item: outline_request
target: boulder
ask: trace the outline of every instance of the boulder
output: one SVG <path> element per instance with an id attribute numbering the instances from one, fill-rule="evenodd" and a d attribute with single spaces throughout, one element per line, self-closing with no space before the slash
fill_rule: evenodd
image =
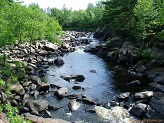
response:
<path id="1" fill-rule="evenodd" d="M 63 98 L 65 96 L 68 91 L 68 89 L 64 87 L 61 88 L 55 91 L 54 95 L 58 97 L 59 98 Z"/>
<path id="2" fill-rule="evenodd" d="M 147 69 L 144 65 L 139 65 L 136 69 L 137 72 L 142 73 Z"/>
<path id="3" fill-rule="evenodd" d="M 151 88 L 152 91 L 157 92 L 163 92 L 164 94 L 164 85 L 159 84 L 155 82 L 149 84 Z"/>
<path id="4" fill-rule="evenodd" d="M 44 110 L 41 114 L 42 114 L 42 117 L 47 118 L 51 118 L 51 114 L 48 110 Z"/>
<path id="5" fill-rule="evenodd" d="M 80 86 L 73 86 L 72 89 L 77 90 L 83 88 Z"/>
<path id="6" fill-rule="evenodd" d="M 37 85 L 37 89 L 40 93 L 42 91 L 47 92 L 49 90 L 50 86 L 49 84 L 43 82 L 39 82 Z"/>
<path id="7" fill-rule="evenodd" d="M 136 116 L 136 117 L 141 118 L 143 117 L 145 112 L 146 112 L 147 106 L 148 105 L 141 103 L 140 103 L 133 105 L 134 106 L 130 109 L 130 113 L 131 113 Z"/>
<path id="8" fill-rule="evenodd" d="M 54 64 L 57 66 L 62 66 L 64 64 L 64 60 L 60 59 L 62 58 L 58 58 L 54 60 Z"/>
<path id="9" fill-rule="evenodd" d="M 153 97 L 152 97 L 149 102 L 150 106 L 154 109 L 159 112 L 163 115 L 164 115 L 164 97 L 160 98 L 161 99 L 156 99 Z"/>
<path id="10" fill-rule="evenodd" d="M 134 86 L 132 87 L 139 86 L 141 84 L 139 80 L 135 80 L 127 84 L 129 86 Z"/>
<path id="11" fill-rule="evenodd" d="M 21 84 L 17 83 L 16 84 L 12 84 L 11 89 L 11 91 L 18 94 L 19 95 L 24 95 L 25 93 L 25 91 Z"/>
<path id="12" fill-rule="evenodd" d="M 68 107 L 70 111 L 73 111 L 77 110 L 80 106 L 79 102 L 78 104 L 77 101 L 75 99 L 71 99 L 68 104 Z"/>
<path id="13" fill-rule="evenodd" d="M 124 92 L 126 93 L 122 93 L 117 96 L 117 97 L 119 101 L 128 100 L 129 96 L 130 96 L 130 92 Z"/>
<path id="14" fill-rule="evenodd" d="M 32 121 L 34 123 L 70 123 L 70 122 L 59 119 L 48 118 L 44 118 L 33 115 L 29 114 L 30 113 L 28 113 L 22 114 L 23 117 L 28 120 Z"/>
<path id="15" fill-rule="evenodd" d="M 70 82 L 71 81 L 83 82 L 85 79 L 86 78 L 82 75 L 72 75 L 68 76 L 60 76 L 61 78 L 65 80 Z"/>
<path id="16" fill-rule="evenodd" d="M 41 82 L 41 81 L 40 77 L 39 77 L 35 75 L 31 75 L 30 78 L 33 84 L 34 83 L 36 85 Z"/>
<path id="17" fill-rule="evenodd" d="M 141 92 L 135 93 L 135 98 L 138 99 L 148 99 L 153 96 L 153 91 L 143 91 L 145 92 Z"/>
<path id="18" fill-rule="evenodd" d="M 48 109 L 48 102 L 44 100 L 38 99 L 40 100 L 28 100 L 25 104 L 25 106 L 29 108 L 31 111 L 35 111 L 39 113 L 45 110 L 46 109 Z"/>
<path id="19" fill-rule="evenodd" d="M 94 105 L 95 104 L 95 100 L 92 98 L 82 98 L 82 100 L 84 103 Z"/>

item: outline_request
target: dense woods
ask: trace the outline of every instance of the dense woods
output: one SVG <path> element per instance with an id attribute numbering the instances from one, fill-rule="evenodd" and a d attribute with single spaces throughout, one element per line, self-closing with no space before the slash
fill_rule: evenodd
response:
<path id="1" fill-rule="evenodd" d="M 20 42 L 18 43 L 22 43 L 25 41 L 32 41 L 38 39 L 38 40 L 45 39 L 45 38 L 51 41 L 56 41 L 57 39 L 57 34 L 60 34 L 62 29 L 57 20 L 54 19 L 47 15 L 38 5 L 32 4 L 29 7 L 23 6 L 18 2 L 14 2 L 11 0 L 12 1 L 1 0 L 0 3 L 0 13 L 1 11 L 0 18 L 0 43 L 1 46 L 7 44 L 13 44 L 17 40 Z"/>

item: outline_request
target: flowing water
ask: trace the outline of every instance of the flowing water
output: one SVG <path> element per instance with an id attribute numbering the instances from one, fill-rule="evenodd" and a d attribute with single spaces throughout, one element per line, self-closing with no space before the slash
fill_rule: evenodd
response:
<path id="1" fill-rule="evenodd" d="M 55 84 L 59 86 L 66 87 L 69 89 L 68 94 L 82 94 L 88 96 L 86 97 L 94 98 L 99 104 L 104 103 L 109 101 L 112 100 L 114 95 L 118 93 L 118 91 L 114 85 L 113 82 L 114 82 L 112 72 L 107 68 L 109 67 L 104 60 L 103 60 L 95 55 L 88 53 L 84 52 L 84 46 L 80 46 L 78 47 L 77 47 L 75 52 L 64 55 L 62 58 L 64 60 L 65 64 L 61 67 L 51 66 L 48 68 L 48 72 L 46 76 L 45 75 L 45 80 L 50 84 Z M 94 106 L 85 104 L 81 102 L 77 102 L 79 107 L 75 112 L 70 112 L 68 108 L 68 103 L 71 99 L 65 98 L 60 100 L 55 97 L 53 93 L 49 93 L 46 97 L 46 98 L 51 105 L 56 106 L 63 107 L 55 111 L 51 111 L 51 114 L 53 118 L 58 118 L 66 120 L 71 122 L 76 121 L 79 123 L 104 123 L 114 121 L 113 123 L 115 123 L 119 122 L 119 118 L 124 118 L 130 117 L 125 110 L 119 110 L 114 109 L 108 110 L 108 115 L 110 111 L 112 115 L 114 111 L 115 113 L 116 114 L 121 111 L 120 117 L 115 117 L 115 115 L 111 116 L 109 120 L 104 117 L 107 115 L 106 109 L 100 107 L 96 107 L 96 112 L 98 113 L 93 113 L 87 112 L 84 110 L 94 108 Z M 65 81 L 60 76 L 63 75 L 84 75 L 85 79 L 83 82 L 78 83 Z M 98 41 L 92 38 L 89 38 L 91 41 L 90 45 L 97 45 Z M 75 84 L 76 85 L 83 87 L 84 89 L 77 90 L 73 90 L 72 88 Z M 51 59 L 55 59 L 55 56 L 54 58 L 52 57 Z M 112 120 L 115 118 L 116 118 L 116 120 Z"/>

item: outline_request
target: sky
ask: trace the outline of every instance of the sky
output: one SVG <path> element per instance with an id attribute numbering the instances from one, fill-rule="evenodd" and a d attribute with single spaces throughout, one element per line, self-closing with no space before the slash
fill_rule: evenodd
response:
<path id="1" fill-rule="evenodd" d="M 65 7 L 70 8 L 68 9 L 72 8 L 72 10 L 77 10 L 81 9 L 85 10 L 86 9 L 88 4 L 91 3 L 95 4 L 97 2 L 101 0 L 18 0 L 20 1 L 24 1 L 24 2 L 23 4 L 28 6 L 30 3 L 38 3 L 40 7 L 44 9 L 49 7 L 51 8 L 55 8 L 53 7 L 60 9 L 62 9 L 64 4 L 65 4 Z"/>

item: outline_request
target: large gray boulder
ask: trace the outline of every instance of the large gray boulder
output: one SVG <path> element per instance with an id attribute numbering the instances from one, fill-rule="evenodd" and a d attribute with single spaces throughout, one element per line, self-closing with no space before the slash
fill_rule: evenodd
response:
<path id="1" fill-rule="evenodd" d="M 135 98 L 138 99 L 148 99 L 153 96 L 153 91 L 143 91 L 145 92 L 141 92 L 135 93 Z"/>
<path id="2" fill-rule="evenodd" d="M 25 91 L 22 85 L 18 83 L 14 84 L 12 84 L 11 89 L 11 91 L 18 94 L 19 95 L 24 95 L 25 93 Z"/>
<path id="3" fill-rule="evenodd" d="M 33 84 L 34 83 L 36 85 L 41 82 L 41 81 L 40 77 L 39 77 L 35 75 L 31 75 L 30 78 Z"/>
<path id="4" fill-rule="evenodd" d="M 163 115 L 164 115 L 164 97 L 159 98 L 161 99 L 157 99 L 153 97 L 152 97 L 149 102 L 150 106 L 154 109 L 159 112 Z"/>
<path id="5" fill-rule="evenodd" d="M 139 103 L 134 105 L 133 106 L 131 109 L 130 112 L 131 113 L 139 118 L 142 118 L 143 117 L 145 112 L 146 112 L 147 106 L 147 105 L 142 103 Z"/>
<path id="6" fill-rule="evenodd" d="M 47 92 L 49 90 L 50 86 L 49 84 L 43 82 L 39 82 L 37 85 L 37 89 L 40 93 L 42 91 Z"/>
<path id="7" fill-rule="evenodd" d="M 46 100 L 42 100 L 41 99 L 37 100 L 28 100 L 25 104 L 25 106 L 29 108 L 31 111 L 35 111 L 39 113 L 45 110 L 46 109 L 48 109 L 48 102 Z"/>

